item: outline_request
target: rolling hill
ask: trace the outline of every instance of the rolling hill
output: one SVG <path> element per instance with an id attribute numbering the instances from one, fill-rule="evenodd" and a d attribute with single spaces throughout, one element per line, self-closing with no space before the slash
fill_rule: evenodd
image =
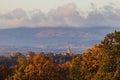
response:
<path id="1" fill-rule="evenodd" d="M 18 52 L 22 52 L 26 53 L 28 51 L 32 50 L 37 52 L 44 51 L 46 52 L 53 51 L 57 53 L 59 53 L 63 52 L 67 50 L 68 46 L 74 51 L 72 52 L 80 53 L 84 51 L 84 50 L 93 46 L 94 44 L 99 43 L 101 42 L 106 34 L 112 32 L 116 30 L 120 30 L 120 28 L 105 27 L 83 27 L 79 28 L 67 27 L 50 27 L 32 28 L 20 27 L 20 28 L 2 29 L 0 29 L 0 54 L 9 54 L 9 52 L 13 51 Z"/>

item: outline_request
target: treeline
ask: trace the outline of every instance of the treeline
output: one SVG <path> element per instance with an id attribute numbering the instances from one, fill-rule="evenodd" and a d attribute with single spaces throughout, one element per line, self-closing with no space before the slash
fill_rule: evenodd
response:
<path id="1" fill-rule="evenodd" d="M 6 57 L 0 57 L 0 60 L 7 61 L 7 64 L 6 62 L 2 62 L 2 63 L 0 66 L 0 80 L 120 80 L 120 32 L 115 31 L 114 33 L 110 33 L 106 35 L 103 41 L 99 44 L 94 45 L 93 48 L 87 49 L 83 54 L 65 55 L 60 54 L 58 55 L 53 54 L 55 53 L 43 54 L 45 53 L 35 54 L 34 52 L 30 52 L 28 57 L 20 54 L 15 57 L 16 56 Z M 14 63 L 12 64 L 8 64 L 12 62 Z M 3 64 L 4 63 L 6 64 Z"/>

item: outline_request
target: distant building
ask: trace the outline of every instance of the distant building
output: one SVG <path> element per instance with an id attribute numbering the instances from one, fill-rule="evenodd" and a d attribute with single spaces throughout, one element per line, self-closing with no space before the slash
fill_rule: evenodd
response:
<path id="1" fill-rule="evenodd" d="M 15 57 L 17 55 L 13 52 L 11 52 L 10 55 L 11 57 Z"/>
<path id="2" fill-rule="evenodd" d="M 19 57 L 23 57 L 25 56 L 21 54 L 23 53 L 17 52 L 11 52 L 10 55 L 12 57 L 17 57 L 15 58 Z"/>
<path id="3" fill-rule="evenodd" d="M 71 54 L 71 50 L 69 46 L 68 49 L 67 53 L 70 54 Z"/>
<path id="4" fill-rule="evenodd" d="M 69 46 L 67 52 L 65 52 L 61 55 L 67 56 L 65 55 L 72 56 L 73 54 L 73 53 L 70 48 Z"/>

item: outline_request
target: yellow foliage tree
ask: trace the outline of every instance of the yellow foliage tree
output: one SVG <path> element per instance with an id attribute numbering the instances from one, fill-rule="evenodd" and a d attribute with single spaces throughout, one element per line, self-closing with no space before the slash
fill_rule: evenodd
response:
<path id="1" fill-rule="evenodd" d="M 93 79 L 95 74 L 96 74 L 99 68 L 99 65 L 102 53 L 101 52 L 101 48 L 100 50 L 99 45 L 93 45 L 95 46 L 91 49 L 88 49 L 82 56 L 81 68 L 80 72 L 81 71 L 82 76 L 84 76 L 84 78 L 82 79 L 88 80 Z"/>

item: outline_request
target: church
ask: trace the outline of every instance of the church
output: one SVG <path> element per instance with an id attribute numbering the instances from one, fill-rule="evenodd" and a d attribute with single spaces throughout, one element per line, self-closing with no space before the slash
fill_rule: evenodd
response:
<path id="1" fill-rule="evenodd" d="M 61 55 L 65 55 L 66 57 L 66 55 L 71 56 L 73 55 L 73 52 L 72 52 L 70 47 L 69 46 L 67 52 L 65 52 Z"/>

